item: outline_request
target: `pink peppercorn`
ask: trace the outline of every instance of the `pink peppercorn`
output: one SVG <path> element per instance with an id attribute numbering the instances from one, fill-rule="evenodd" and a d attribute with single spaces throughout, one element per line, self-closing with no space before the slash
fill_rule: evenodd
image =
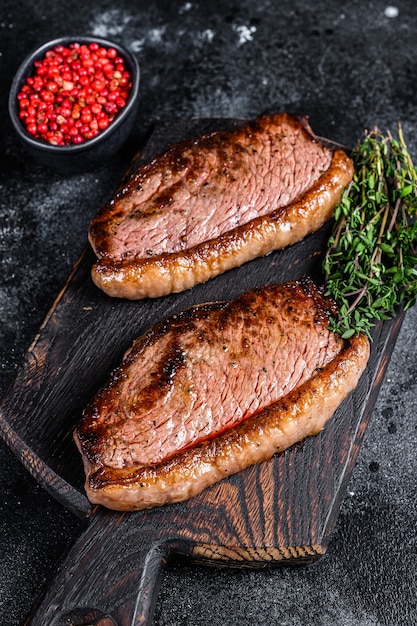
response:
<path id="1" fill-rule="evenodd" d="M 126 104 L 132 85 L 132 78 L 117 50 L 111 47 L 106 48 L 94 42 L 84 46 L 75 42 L 67 46 L 59 45 L 46 52 L 43 59 L 34 62 L 34 76 L 28 77 L 17 96 L 19 118 L 29 134 L 54 145 L 78 144 L 90 139 L 108 127 Z"/>

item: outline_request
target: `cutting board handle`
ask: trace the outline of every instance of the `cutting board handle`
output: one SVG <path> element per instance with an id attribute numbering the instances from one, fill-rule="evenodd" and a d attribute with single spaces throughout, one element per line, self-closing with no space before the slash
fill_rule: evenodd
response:
<path id="1" fill-rule="evenodd" d="M 169 553 L 175 545 L 175 538 L 169 535 L 166 527 L 158 528 L 153 514 L 118 514 L 98 509 L 88 527 L 78 540 L 66 558 L 53 582 L 29 623 L 33 626 L 120 626 L 146 626 L 152 623 L 153 614 L 164 567 Z"/>

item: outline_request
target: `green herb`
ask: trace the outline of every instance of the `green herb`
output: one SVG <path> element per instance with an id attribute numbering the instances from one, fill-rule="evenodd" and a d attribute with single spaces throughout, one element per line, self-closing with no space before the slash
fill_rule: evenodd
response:
<path id="1" fill-rule="evenodd" d="M 378 320 L 388 320 L 396 315 L 401 306 L 405 311 L 415 303 L 417 295 L 417 259 L 415 246 L 417 242 L 417 170 L 412 161 L 399 123 L 397 140 L 388 132 L 385 136 L 377 129 L 365 133 L 364 139 L 353 151 L 354 174 L 352 182 L 345 190 L 335 210 L 335 222 L 329 241 L 323 265 L 327 295 L 333 297 L 339 306 L 339 316 L 331 321 L 331 329 L 346 338 L 362 332 L 370 336 L 370 330 Z"/>

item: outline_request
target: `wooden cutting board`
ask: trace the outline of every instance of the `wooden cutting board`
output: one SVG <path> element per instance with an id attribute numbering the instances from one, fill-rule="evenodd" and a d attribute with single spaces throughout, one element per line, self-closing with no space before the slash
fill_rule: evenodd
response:
<path id="1" fill-rule="evenodd" d="M 86 530 L 74 546 L 30 622 L 33 626 L 98 624 L 102 626 L 151 624 L 154 605 L 164 565 L 173 554 L 181 555 L 195 561 L 218 566 L 258 567 L 309 563 L 325 553 L 403 317 L 375 327 L 369 364 L 356 389 L 342 405 L 321 434 L 303 441 L 268 461 L 222 481 L 187 502 L 141 512 L 123 514 L 92 507 L 85 496 L 83 488 L 84 475 L 80 456 L 73 442 L 72 433 L 84 407 L 135 338 L 155 322 L 179 310 L 200 302 L 232 298 L 255 286 L 300 278 L 306 274 L 321 282 L 321 263 L 330 229 L 330 224 L 292 247 L 256 260 L 184 293 L 157 299 L 132 302 L 109 298 L 94 286 L 90 277 L 90 268 L 95 259 L 88 244 L 29 349 L 16 379 L 3 400 L 0 413 L 0 429 L 5 440 L 31 474 L 58 500 L 86 522 Z M 172 141 L 215 129 L 233 128 L 239 121 L 217 119 L 178 121 L 158 126 L 134 164 L 147 161 Z"/>

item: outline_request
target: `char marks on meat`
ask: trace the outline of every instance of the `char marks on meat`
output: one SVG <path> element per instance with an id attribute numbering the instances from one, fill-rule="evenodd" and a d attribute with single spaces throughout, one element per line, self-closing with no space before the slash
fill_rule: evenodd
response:
<path id="1" fill-rule="evenodd" d="M 256 288 L 231 301 L 199 305 L 163 320 L 135 341 L 107 383 L 92 400 L 76 429 L 75 438 L 83 457 L 87 476 L 86 488 L 90 501 L 121 510 L 132 510 L 186 499 L 224 477 L 265 459 L 305 437 L 319 432 L 343 399 L 354 387 L 367 362 L 370 347 L 365 336 L 347 342 L 328 330 L 328 322 L 334 306 L 310 280 Z"/>
<path id="2" fill-rule="evenodd" d="M 306 119 L 283 114 L 260 117 L 231 132 L 215 132 L 173 145 L 153 160 L 139 168 L 90 223 L 89 239 L 98 259 L 92 270 L 93 281 L 109 295 L 134 299 L 159 296 L 184 290 L 252 259 L 293 243 L 321 227 L 330 216 L 353 172 L 351 161 L 342 150 L 332 151 L 315 138 Z"/>

